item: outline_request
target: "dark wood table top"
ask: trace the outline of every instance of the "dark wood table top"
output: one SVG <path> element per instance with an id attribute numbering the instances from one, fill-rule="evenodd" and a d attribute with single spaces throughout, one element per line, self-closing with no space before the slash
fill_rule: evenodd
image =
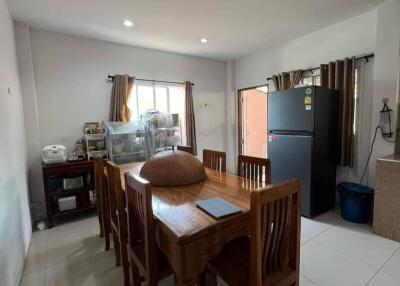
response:
<path id="1" fill-rule="evenodd" d="M 250 200 L 250 195 L 251 191 L 265 186 L 266 184 L 262 182 L 258 182 L 226 173 L 206 168 L 207 177 L 204 181 L 186 186 L 174 187 L 152 187 L 153 201 L 153 211 L 156 218 L 161 224 L 162 230 L 169 233 L 170 237 L 176 239 L 178 244 L 183 244 L 206 235 L 211 232 L 218 230 L 218 228 L 231 222 L 233 223 L 244 216 L 249 216 Z M 223 219 L 215 219 L 196 207 L 197 201 L 216 197 L 220 197 L 242 208 L 243 212 Z M 125 189 L 124 172 L 130 172 L 138 176 L 144 162 L 120 165 L 122 185 Z"/>

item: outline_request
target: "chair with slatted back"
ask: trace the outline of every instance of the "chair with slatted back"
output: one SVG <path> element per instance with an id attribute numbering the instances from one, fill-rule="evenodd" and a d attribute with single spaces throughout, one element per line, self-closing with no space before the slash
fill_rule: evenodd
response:
<path id="1" fill-rule="evenodd" d="M 99 222 L 100 228 L 100 237 L 104 237 L 104 233 L 103 218 L 101 202 L 101 194 L 104 180 L 103 180 L 101 175 L 100 166 L 102 163 L 99 159 L 101 158 L 95 158 L 94 163 L 95 186 L 96 202 L 96 207 L 98 215 Z M 104 174 L 104 169 L 103 171 L 103 176 Z"/>
<path id="2" fill-rule="evenodd" d="M 189 153 L 193 155 L 194 151 L 193 153 L 193 148 L 189 146 L 177 145 L 177 150 L 183 151 Z"/>
<path id="3" fill-rule="evenodd" d="M 127 252 L 127 217 L 124 199 L 124 192 L 121 185 L 121 177 L 120 170 L 116 164 L 111 161 L 106 161 L 108 185 L 109 204 L 111 228 L 113 237 L 116 260 L 116 266 L 120 266 L 122 261 L 122 263 L 124 274 L 124 285 L 129 286 L 129 262 Z"/>
<path id="4" fill-rule="evenodd" d="M 228 285 L 235 286 L 248 285 L 252 286 L 299 285 L 300 232 L 300 180 L 294 179 L 254 191 L 251 195 L 251 202 L 250 219 L 251 223 L 250 238 L 246 237 L 232 241 L 225 246 L 220 254 L 215 260 L 211 261 L 207 267 L 206 284 L 211 285 L 216 285 L 216 275 L 220 276 Z"/>
<path id="5" fill-rule="evenodd" d="M 205 167 L 219 171 L 225 172 L 226 170 L 226 153 L 224 152 L 216 151 L 205 149 L 203 149 L 203 164 Z"/>
<path id="6" fill-rule="evenodd" d="M 238 155 L 238 176 L 244 177 L 253 180 L 261 182 L 271 183 L 271 164 L 269 159 L 249 156 L 243 155 Z"/>
<path id="7" fill-rule="evenodd" d="M 158 281 L 172 274 L 171 268 L 167 259 L 158 249 L 156 244 L 154 222 L 152 206 L 151 184 L 141 177 L 125 172 L 126 197 L 128 218 L 128 251 L 134 283 L 134 286 L 139 286 L 142 279 L 147 280 L 147 285 L 152 286 L 157 285 Z"/>
<path id="8" fill-rule="evenodd" d="M 98 214 L 100 226 L 100 237 L 105 237 L 105 250 L 109 250 L 110 246 L 110 236 L 111 230 L 109 214 L 108 203 L 108 198 L 106 182 L 104 174 L 104 162 L 103 158 L 95 158 L 94 161 L 95 186 L 96 194 L 96 206 Z"/>

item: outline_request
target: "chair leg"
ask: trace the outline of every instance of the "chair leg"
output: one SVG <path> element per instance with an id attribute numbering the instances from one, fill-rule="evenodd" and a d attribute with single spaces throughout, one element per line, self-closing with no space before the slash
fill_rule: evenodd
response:
<path id="1" fill-rule="evenodd" d="M 218 285 L 217 278 L 217 274 L 208 267 L 210 266 L 207 266 L 203 273 L 203 285 L 210 286 L 216 286 Z"/>
<path id="2" fill-rule="evenodd" d="M 105 230 L 105 235 L 104 233 L 105 241 L 105 251 L 108 251 L 110 248 L 110 234 L 109 230 Z"/>
<path id="3" fill-rule="evenodd" d="M 140 286 L 141 284 L 139 269 L 138 269 L 133 260 L 131 260 L 130 263 L 131 270 L 132 272 L 133 282 L 133 286 Z"/>
<path id="4" fill-rule="evenodd" d="M 103 215 L 101 199 L 99 198 L 95 198 L 99 201 L 96 202 L 96 207 L 99 221 L 100 229 L 100 238 L 103 238 L 104 236 L 104 230 Z"/>
<path id="5" fill-rule="evenodd" d="M 157 286 L 158 284 L 158 277 L 157 279 L 156 275 L 147 275 L 147 277 L 145 277 L 145 279 L 147 282 L 147 286 Z"/>
<path id="6" fill-rule="evenodd" d="M 197 286 L 207 286 L 209 285 L 205 283 L 207 282 L 205 278 L 206 278 L 205 272 L 203 271 L 198 277 L 197 282 Z"/>
<path id="7" fill-rule="evenodd" d="M 105 245 L 105 251 L 108 251 L 110 248 L 110 241 L 111 227 L 109 217 L 108 218 L 106 214 L 103 218 L 103 227 L 104 231 Z"/>
<path id="8" fill-rule="evenodd" d="M 104 232 L 105 242 L 105 251 L 108 251 L 110 248 L 110 241 L 111 227 L 109 213 L 108 207 L 108 203 L 106 199 L 106 197 L 103 197 L 101 202 L 102 204 L 102 210 L 103 218 L 102 220 Z"/>
<path id="9" fill-rule="evenodd" d="M 292 284 L 291 282 L 290 286 L 299 286 L 299 280 L 297 277 L 296 279 Z"/>
<path id="10" fill-rule="evenodd" d="M 102 219 L 102 217 L 100 213 L 98 214 L 100 229 L 100 238 L 103 238 L 104 236 L 104 229 Z"/>
<path id="11" fill-rule="evenodd" d="M 113 229 L 113 237 L 114 247 L 116 259 L 116 267 L 120 266 L 121 265 L 120 248 L 120 243 L 119 238 L 115 231 Z"/>
<path id="12" fill-rule="evenodd" d="M 156 277 L 149 277 L 148 282 L 147 280 L 147 285 L 150 286 L 156 286 L 158 285 L 158 281 Z"/>
<path id="13" fill-rule="evenodd" d="M 124 284 L 125 286 L 129 286 L 130 277 L 129 268 L 129 262 L 127 254 L 127 246 L 125 242 L 123 240 L 120 244 L 120 249 L 122 261 L 123 270 L 124 274 Z"/>

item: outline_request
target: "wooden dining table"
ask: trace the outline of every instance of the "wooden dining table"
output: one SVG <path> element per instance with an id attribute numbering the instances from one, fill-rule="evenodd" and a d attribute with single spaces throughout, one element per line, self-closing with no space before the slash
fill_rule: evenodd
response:
<path id="1" fill-rule="evenodd" d="M 218 255 L 224 245 L 228 242 L 236 238 L 249 235 L 250 213 L 249 215 L 251 191 L 265 186 L 265 183 L 254 181 L 227 173 L 206 168 L 207 178 L 200 182 L 186 186 L 172 187 L 152 187 L 152 204 L 156 225 L 156 240 L 159 248 L 168 259 L 175 274 L 178 285 L 183 286 L 196 285 L 207 263 Z M 240 207 L 243 212 L 221 219 L 215 219 L 195 206 L 197 201 L 217 197 L 222 198 Z M 125 190 L 124 172 L 129 172 L 138 175 L 144 162 L 120 165 L 122 185 Z"/>

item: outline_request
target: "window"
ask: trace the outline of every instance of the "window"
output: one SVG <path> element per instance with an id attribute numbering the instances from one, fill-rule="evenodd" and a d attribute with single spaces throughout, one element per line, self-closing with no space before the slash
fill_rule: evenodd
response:
<path id="1" fill-rule="evenodd" d="M 179 114 L 179 117 L 182 135 L 182 143 L 185 144 L 186 142 L 185 113 L 185 90 L 183 84 L 162 84 L 158 83 L 141 81 L 137 80 L 133 86 L 132 93 L 128 101 L 128 106 L 131 112 L 131 116 L 130 120 L 139 120 L 144 113 L 150 110 L 156 110 L 167 113 L 175 113 Z"/>
<path id="2" fill-rule="evenodd" d="M 353 127 L 353 131 L 354 135 L 356 135 L 358 131 L 360 123 L 359 120 L 360 114 L 359 116 L 360 100 L 360 80 L 362 80 L 360 76 L 360 63 L 357 63 L 355 68 L 354 81 L 354 110 Z M 312 71 L 314 72 L 308 71 L 305 72 L 302 79 L 301 84 L 306 85 L 311 85 L 320 86 L 320 71 L 319 69 L 317 70 Z"/>
<path id="3" fill-rule="evenodd" d="M 353 104 L 354 108 L 353 119 L 353 135 L 356 135 L 357 127 L 357 118 L 359 98 L 359 94 L 358 77 L 359 77 L 358 74 L 359 71 L 357 67 L 355 68 L 354 81 L 354 100 Z"/>
<path id="4" fill-rule="evenodd" d="M 319 70 L 318 70 L 311 72 L 312 71 L 307 71 L 304 73 L 302 81 L 301 80 L 300 84 L 307 85 L 311 85 L 320 86 L 320 77 Z"/>
<path id="5" fill-rule="evenodd" d="M 363 113 L 366 111 L 363 105 L 364 104 L 363 99 L 365 80 L 366 64 L 364 60 L 356 62 L 354 78 L 354 102 L 353 133 L 356 137 L 357 143 L 361 144 L 363 136 Z"/>

